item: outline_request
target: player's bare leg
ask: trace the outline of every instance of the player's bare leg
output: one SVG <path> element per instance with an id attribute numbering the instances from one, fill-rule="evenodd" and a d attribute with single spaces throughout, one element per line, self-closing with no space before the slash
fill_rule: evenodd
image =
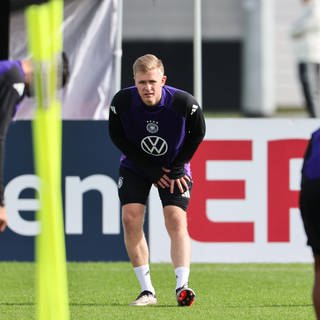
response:
<path id="1" fill-rule="evenodd" d="M 122 207 L 122 221 L 124 229 L 124 239 L 128 255 L 134 268 L 148 263 L 149 253 L 147 244 L 143 230 L 143 226 L 145 211 L 145 206 L 141 204 L 135 203 L 127 204 Z"/>
<path id="2" fill-rule="evenodd" d="M 187 219 L 186 212 L 179 207 L 170 205 L 164 208 L 165 225 L 171 240 L 171 257 L 173 265 L 175 269 L 177 283 L 176 284 L 176 292 L 178 304 L 182 306 L 188 306 L 193 304 L 195 298 L 195 295 L 192 289 L 188 288 L 189 275 L 190 269 L 190 264 L 191 248 L 190 239 L 187 227 Z"/>
<path id="3" fill-rule="evenodd" d="M 122 207 L 122 221 L 124 229 L 124 239 L 128 255 L 133 266 L 136 275 L 141 287 L 141 292 L 137 298 L 130 305 L 137 306 L 143 306 L 157 303 L 157 301 L 151 279 L 149 267 L 149 252 L 143 229 L 144 218 L 145 214 L 145 206 L 137 203 L 133 203 L 131 204 L 127 204 Z"/>
<path id="4" fill-rule="evenodd" d="M 183 266 L 189 267 L 190 263 L 190 251 L 191 253 L 190 239 L 187 228 L 187 221 L 186 212 L 180 208 L 176 206 L 165 206 L 164 211 L 165 225 L 168 233 L 171 240 L 171 256 L 172 262 L 175 268 Z"/>

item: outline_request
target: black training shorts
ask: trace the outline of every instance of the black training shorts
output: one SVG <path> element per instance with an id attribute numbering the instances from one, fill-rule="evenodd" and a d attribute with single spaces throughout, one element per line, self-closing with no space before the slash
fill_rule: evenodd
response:
<path id="1" fill-rule="evenodd" d="M 120 167 L 119 173 L 118 188 L 118 192 L 120 200 L 122 206 L 129 203 L 140 203 L 145 205 L 147 201 L 151 187 L 152 187 L 152 183 L 143 177 L 124 167 Z M 185 211 L 187 210 L 190 199 L 191 190 L 192 186 L 192 182 L 188 182 L 189 191 L 188 189 L 183 195 L 175 184 L 174 194 L 171 194 L 169 188 L 161 189 L 163 188 L 158 187 L 158 191 L 163 207 L 170 205 L 174 205 L 179 207 Z"/>
<path id="2" fill-rule="evenodd" d="M 320 255 L 320 180 L 314 180 L 302 179 L 300 197 L 300 207 L 301 215 L 303 222 L 308 241 L 307 244 L 311 247 L 314 254 Z"/>

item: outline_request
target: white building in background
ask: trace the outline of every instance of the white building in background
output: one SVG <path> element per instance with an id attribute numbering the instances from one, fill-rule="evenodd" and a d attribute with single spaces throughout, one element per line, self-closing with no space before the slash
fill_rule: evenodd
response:
<path id="1" fill-rule="evenodd" d="M 304 103 L 299 84 L 289 31 L 293 21 L 300 11 L 300 0 L 202 0 L 202 30 L 204 43 L 215 44 L 209 48 L 204 46 L 202 52 L 207 58 L 203 63 L 205 69 L 204 76 L 207 83 L 203 83 L 204 107 L 211 108 L 215 111 L 219 108 L 234 108 L 238 109 L 245 92 L 243 77 L 244 73 L 243 53 L 246 29 L 248 25 L 248 13 L 245 8 L 260 3 L 268 4 L 273 3 L 272 14 L 273 23 L 270 38 L 272 42 L 272 56 L 269 70 L 267 61 L 264 66 L 264 71 L 268 73 L 267 85 L 273 89 L 263 90 L 263 80 L 258 89 L 249 87 L 249 97 L 256 99 L 252 105 L 256 108 L 264 108 L 263 104 L 269 99 L 274 108 L 302 108 Z M 123 44 L 136 42 L 151 41 L 157 46 L 157 41 L 167 41 L 170 46 L 184 41 L 191 45 L 193 39 L 194 25 L 194 0 L 123 0 Z M 10 28 L 11 36 L 10 51 L 12 58 L 21 58 L 21 54 L 17 51 L 25 39 L 23 23 L 17 23 L 15 15 L 12 15 Z M 225 58 L 224 53 L 234 50 L 228 59 L 235 59 L 235 67 L 227 61 L 215 62 L 214 57 L 208 65 L 208 60 L 220 45 L 231 43 L 236 45 L 224 46 L 221 58 Z M 181 65 L 174 70 L 183 80 L 188 79 L 187 86 L 184 80 L 181 88 L 192 91 L 192 68 L 184 72 Z M 79 10 L 81 3 L 92 8 L 96 4 L 103 3 L 98 0 L 65 0 L 65 17 L 68 16 L 68 11 L 74 2 Z M 107 107 L 113 92 L 107 95 L 102 93 L 101 88 L 95 91 L 95 100 L 101 100 L 103 107 Z M 123 54 L 122 64 L 123 70 L 131 68 L 132 58 L 137 51 L 130 52 L 130 61 L 126 50 Z M 100 28 L 102 36 L 107 41 L 97 41 L 104 45 L 114 38 L 104 25 Z M 66 118 L 91 118 L 100 119 L 94 115 L 72 114 Z M 219 79 L 212 80 L 218 66 L 222 66 L 218 77 L 223 77 L 224 85 L 220 86 Z M 172 61 L 172 55 L 168 69 L 172 70 L 172 65 L 176 68 L 179 57 Z M 75 46 L 73 42 L 67 41 L 66 49 L 70 53 Z M 123 81 L 131 78 L 130 69 L 122 78 L 122 85 L 128 85 Z M 106 58 L 102 51 L 103 61 L 99 55 L 100 65 L 97 64 L 100 73 L 100 66 L 106 64 Z M 188 65 L 192 64 L 192 52 L 182 52 L 188 55 L 187 61 Z M 105 0 L 104 3 L 109 3 L 116 8 L 117 0 Z M 10 0 L 14 3 L 27 3 L 33 0 Z M 111 81 L 106 81 L 107 89 L 113 85 Z M 16 30 L 22 29 L 22 37 L 17 35 Z M 97 27 L 96 18 L 93 22 L 93 29 Z M 92 55 L 97 56 L 98 50 L 93 50 Z M 21 119 L 27 119 L 30 115 L 21 116 Z M 89 17 L 93 10 L 86 10 Z M 80 103 L 74 103 L 78 111 Z M 85 110 L 88 100 L 84 99 Z M 228 97 L 234 97 L 225 104 Z M 177 51 L 181 53 L 181 45 Z M 88 96 L 92 97 L 90 89 Z M 212 95 L 217 99 L 211 99 Z"/>
<path id="2" fill-rule="evenodd" d="M 185 40 L 192 39 L 193 35 L 193 0 L 124 0 L 123 9 L 123 39 L 128 40 L 159 39 L 171 40 L 176 39 Z M 299 12 L 300 8 L 300 0 L 274 0 L 274 24 L 273 28 L 274 50 L 274 96 L 276 107 L 295 107 L 299 108 L 304 105 L 297 77 L 296 68 L 289 33 L 292 22 Z M 221 41 L 243 41 L 245 36 L 244 31 L 245 16 L 244 5 L 245 0 L 202 0 L 202 28 L 204 40 Z M 254 2 L 260 0 L 251 0 Z"/>

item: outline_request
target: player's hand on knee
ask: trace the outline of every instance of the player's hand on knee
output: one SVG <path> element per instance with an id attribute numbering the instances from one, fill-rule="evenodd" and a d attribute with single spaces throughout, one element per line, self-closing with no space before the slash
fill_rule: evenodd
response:
<path id="1" fill-rule="evenodd" d="M 162 188 L 164 189 L 165 188 L 170 187 L 171 180 L 165 173 L 157 182 L 156 184 Z M 165 169 L 164 167 L 163 169 Z"/>
<path id="2" fill-rule="evenodd" d="M 174 185 L 176 184 L 181 193 L 183 193 L 188 190 L 189 190 L 188 182 L 190 182 L 190 178 L 186 175 L 185 176 L 178 179 L 171 180 L 170 187 L 170 193 L 173 193 L 174 191 Z"/>

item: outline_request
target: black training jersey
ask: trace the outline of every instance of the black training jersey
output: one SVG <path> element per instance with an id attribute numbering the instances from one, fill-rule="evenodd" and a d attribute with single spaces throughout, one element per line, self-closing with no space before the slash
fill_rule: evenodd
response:
<path id="1" fill-rule="evenodd" d="M 166 85 L 162 89 L 162 94 L 160 102 L 155 106 L 148 106 L 144 104 L 135 86 L 120 90 L 114 97 L 110 109 L 109 126 L 110 136 L 117 147 L 122 151 L 121 162 L 121 166 L 125 167 L 148 178 L 154 182 L 163 175 L 161 167 L 169 168 L 173 172 L 183 172 L 191 176 L 190 166 L 189 162 L 205 134 L 205 123 L 202 111 L 193 96 L 186 92 Z"/>
<path id="2" fill-rule="evenodd" d="M 11 120 L 13 116 L 17 110 L 19 103 L 22 99 L 24 95 L 25 89 L 25 78 L 23 70 L 20 61 L 10 61 L 4 60 L 0 62 L 0 205 L 3 205 L 3 169 L 4 147 L 4 143 L 7 129 Z"/>
<path id="3" fill-rule="evenodd" d="M 317 130 L 313 132 L 310 140 L 305 154 L 304 159 L 302 170 L 302 176 L 308 179 L 312 180 L 316 179 L 320 179 L 320 129 L 317 129 Z"/>

